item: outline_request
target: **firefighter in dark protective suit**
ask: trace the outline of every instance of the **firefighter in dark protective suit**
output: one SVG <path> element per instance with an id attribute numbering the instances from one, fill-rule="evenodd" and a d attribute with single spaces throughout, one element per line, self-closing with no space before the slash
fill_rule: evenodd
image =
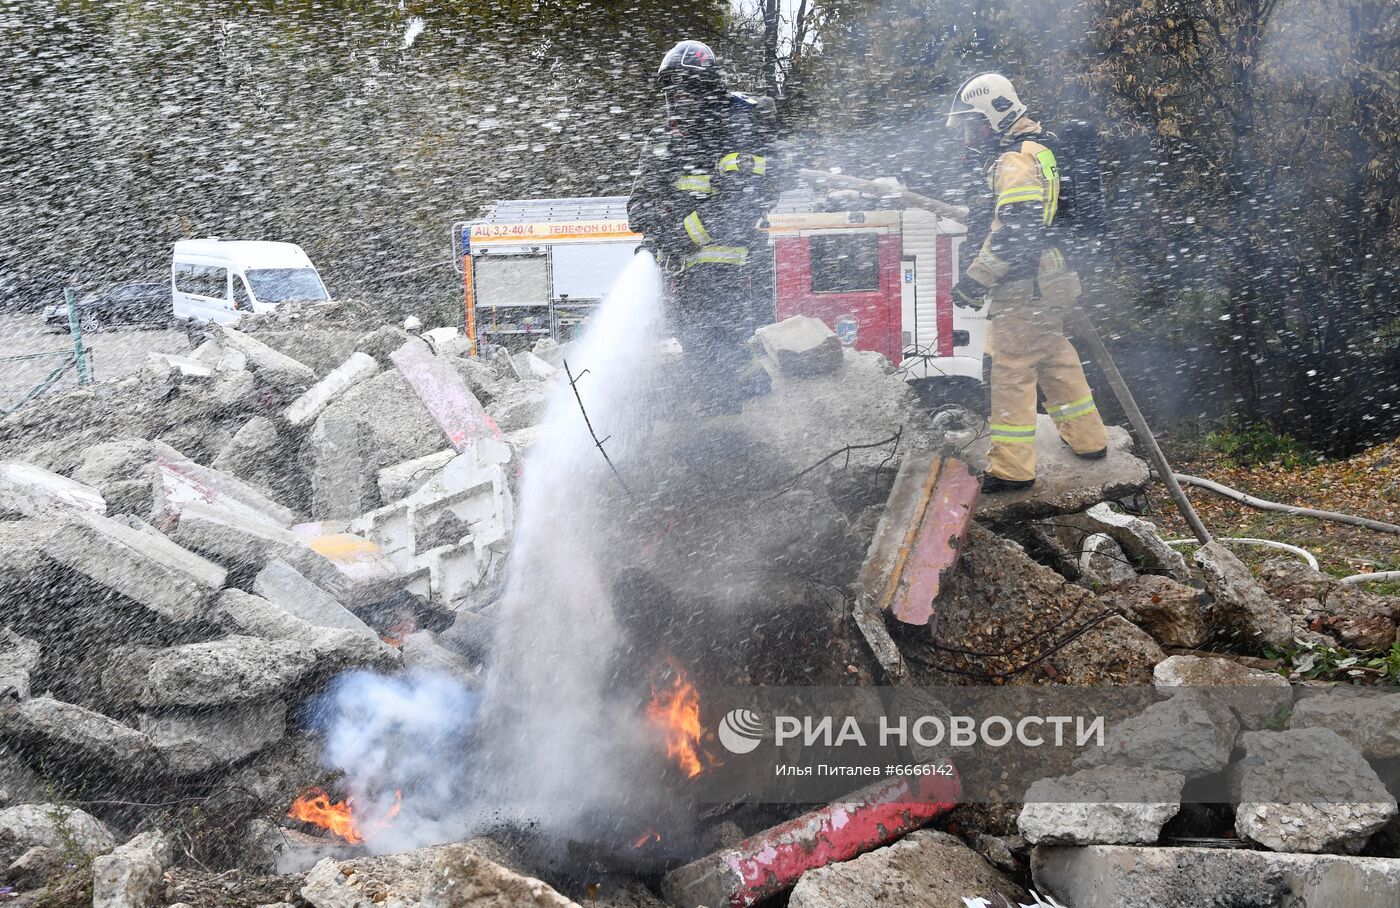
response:
<path id="1" fill-rule="evenodd" d="M 969 218 L 969 241 L 983 238 L 971 235 L 974 223 L 986 224 L 985 239 L 953 290 L 955 305 L 975 308 L 990 305 L 987 349 L 991 360 L 990 452 L 982 491 L 992 493 L 1028 487 L 1034 483 L 1037 388 L 1044 394 L 1045 406 L 1063 441 L 1080 457 L 1094 460 L 1107 454 L 1107 435 L 1077 353 L 1063 333 L 1065 314 L 1081 294 L 1081 283 L 1064 256 L 1069 237 L 1060 219 L 1062 179 L 1050 136 L 1028 116 L 1010 81 L 997 73 L 984 73 L 967 80 L 955 96 L 947 123 L 964 129 L 965 142 L 991 192 L 989 218 Z"/>
<path id="2" fill-rule="evenodd" d="M 640 233 L 671 281 L 667 315 L 684 352 L 684 363 L 702 413 L 737 413 L 746 397 L 767 393 L 771 383 L 745 343 L 755 328 L 772 320 L 772 306 L 755 292 L 753 276 L 767 250 L 760 224 L 776 195 L 772 162 L 766 153 L 774 118 L 772 100 L 726 91 L 717 59 L 709 47 L 698 41 L 681 41 L 664 56 L 657 77 L 665 98 L 668 123 L 654 132 L 644 152 L 627 211 L 632 231 Z"/>

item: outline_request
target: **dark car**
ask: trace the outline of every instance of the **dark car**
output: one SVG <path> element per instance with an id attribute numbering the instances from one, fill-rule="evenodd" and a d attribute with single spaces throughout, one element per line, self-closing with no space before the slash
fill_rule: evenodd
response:
<path id="1" fill-rule="evenodd" d="M 80 299 L 77 304 L 80 326 L 84 332 L 96 331 L 106 327 L 135 325 L 164 328 L 169 322 L 172 314 L 172 292 L 169 284 L 164 282 L 132 282 L 118 285 L 101 293 L 88 295 Z M 49 327 L 63 331 L 68 330 L 68 313 L 66 305 L 45 306 L 43 317 Z"/>

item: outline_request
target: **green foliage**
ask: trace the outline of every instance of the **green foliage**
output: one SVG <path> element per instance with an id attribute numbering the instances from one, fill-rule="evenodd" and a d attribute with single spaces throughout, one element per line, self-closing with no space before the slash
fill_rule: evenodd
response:
<path id="1" fill-rule="evenodd" d="M 1387 651 L 1364 651 L 1354 652 L 1342 647 L 1334 647 L 1298 640 L 1293 647 L 1264 647 L 1264 657 L 1278 660 L 1284 664 L 1286 671 L 1282 672 L 1292 679 L 1346 681 L 1385 685 L 1400 685 L 1400 642 L 1395 643 Z"/>
<path id="2" fill-rule="evenodd" d="M 1288 435 L 1274 432 L 1266 423 L 1229 419 L 1217 429 L 1206 434 L 1203 440 L 1205 448 L 1225 456 L 1239 466 L 1253 466 L 1277 462 L 1286 468 L 1315 465 L 1318 459 L 1305 445 Z"/>
<path id="3" fill-rule="evenodd" d="M 1400 642 L 1396 642 L 1389 650 L 1378 656 L 1369 659 L 1364 663 L 1367 667 L 1381 672 L 1386 684 L 1400 684 Z"/>

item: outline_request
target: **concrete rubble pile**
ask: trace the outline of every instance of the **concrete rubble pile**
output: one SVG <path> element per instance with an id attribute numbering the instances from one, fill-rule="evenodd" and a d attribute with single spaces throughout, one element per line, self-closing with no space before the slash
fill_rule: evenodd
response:
<path id="1" fill-rule="evenodd" d="M 388 327 L 332 339 L 344 355 L 332 364 L 323 355 L 327 337 L 307 345 L 276 334 L 220 328 L 188 356 L 155 356 L 138 376 L 45 400 L 0 425 L 0 825 L 0 885 L 42 885 L 65 865 L 74 835 L 89 854 L 104 854 L 143 824 L 129 809 L 84 810 L 61 804 L 158 802 L 171 790 L 209 792 L 260 765 L 284 776 L 269 809 L 282 811 L 313 772 L 304 759 L 294 772 L 282 764 L 307 741 L 296 714 L 335 675 L 358 667 L 394 673 L 420 666 L 454 673 L 468 686 L 478 685 L 481 649 L 471 659 L 441 646 L 432 634 L 492 597 L 513 533 L 514 486 L 552 368 L 540 360 L 522 372 L 487 365 L 439 338 L 440 356 L 426 341 Z M 105 904 L 152 904 L 170 855 L 168 838 L 138 838 L 92 863 L 96 890 Z M 262 336 L 295 353 L 316 349 L 305 361 L 259 340 Z"/>
<path id="2" fill-rule="evenodd" d="M 839 861 L 816 861 L 785 884 L 791 905 L 1145 905 L 1216 903 L 1271 904 L 1269 893 L 1308 892 L 1306 904 L 1391 904 L 1338 898 L 1351 879 L 1400 888 L 1399 700 L 1305 686 L 1246 664 L 1269 646 L 1395 642 L 1398 600 L 1354 591 L 1291 561 L 1271 562 L 1259 578 L 1219 543 L 1184 557 L 1135 511 L 1150 475 L 1122 429 L 1112 429 L 1105 461 L 1081 462 L 1064 450 L 1047 419 L 1036 439 L 1041 479 L 1032 490 L 977 500 L 975 477 L 987 450 L 973 420 L 931 415 L 884 358 L 846 348 L 820 321 L 797 318 L 761 330 L 752 342 L 774 385 L 735 416 L 658 419 L 626 482 L 644 491 L 608 541 L 619 624 L 640 667 L 667 653 L 708 681 L 739 685 L 1137 685 L 1156 697 L 1143 713 L 1113 724 L 1103 750 L 1032 786 L 1024 805 L 969 805 L 936 822 L 957 832 L 919 831 Z M 332 678 L 351 669 L 446 672 L 475 689 L 492 654 L 493 607 L 505 579 L 522 468 L 566 352 L 547 340 L 528 352 L 475 356 L 453 330 L 355 332 L 312 316 L 218 329 L 187 357 L 155 356 L 139 376 L 51 398 L 0 421 L 0 885 L 28 894 L 81 865 L 97 905 L 143 906 L 198 899 L 180 868 L 198 836 L 141 804 L 174 802 L 183 794 L 237 816 L 224 831 L 248 873 L 270 873 L 293 851 L 303 872 L 269 877 L 260 902 L 339 906 L 578 904 L 716 906 L 713 874 L 692 886 L 683 867 L 653 889 L 614 875 L 599 889 L 482 838 L 381 857 L 271 821 L 323 773 L 303 711 Z M 721 867 L 742 848 L 762 852 L 768 831 L 730 825 L 724 847 L 690 865 Z M 1228 825 L 1254 850 L 1169 847 L 1174 839 L 1215 837 Z M 1017 645 L 1058 628 L 1077 632 L 1043 653 Z M 1209 784 L 1229 793 L 1229 806 L 1183 804 Z M 917 488 L 946 491 L 909 504 Z"/>

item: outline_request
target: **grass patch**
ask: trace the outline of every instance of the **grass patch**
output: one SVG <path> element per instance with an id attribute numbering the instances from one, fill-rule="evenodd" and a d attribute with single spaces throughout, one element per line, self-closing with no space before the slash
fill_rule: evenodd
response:
<path id="1" fill-rule="evenodd" d="M 1205 434 L 1201 441 L 1202 448 L 1220 455 L 1236 465 L 1246 467 L 1268 464 L 1278 464 L 1287 469 L 1312 466 L 1318 463 L 1316 455 L 1304 445 L 1289 435 L 1277 433 L 1263 422 L 1248 422 L 1231 417 L 1213 431 Z"/>

